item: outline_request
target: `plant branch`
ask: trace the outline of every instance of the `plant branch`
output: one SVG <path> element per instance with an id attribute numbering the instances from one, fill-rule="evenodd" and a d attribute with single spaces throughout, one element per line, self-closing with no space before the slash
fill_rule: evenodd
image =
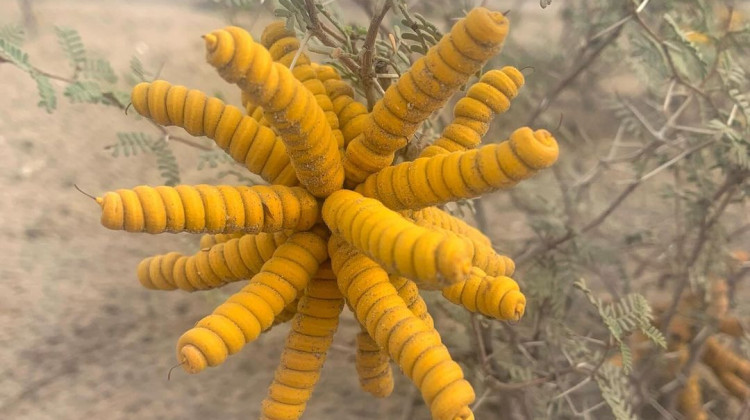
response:
<path id="1" fill-rule="evenodd" d="M 370 111 L 374 105 L 375 99 L 373 89 L 376 82 L 374 75 L 373 61 L 375 50 L 375 44 L 381 23 L 389 10 L 392 6 L 392 0 L 385 0 L 382 7 L 373 17 L 368 28 L 368 31 L 362 49 L 362 53 L 360 69 L 360 80 L 362 81 L 367 101 L 367 106 Z"/>
<path id="2" fill-rule="evenodd" d="M 318 16 L 318 10 L 314 0 L 305 0 L 305 5 L 310 21 L 310 27 L 308 29 L 320 42 L 329 47 L 338 48 L 340 43 L 345 41 L 331 39 L 324 27 Z M 341 56 L 337 57 L 349 70 L 355 73 L 359 73 L 359 65 L 352 58 L 342 54 Z"/>

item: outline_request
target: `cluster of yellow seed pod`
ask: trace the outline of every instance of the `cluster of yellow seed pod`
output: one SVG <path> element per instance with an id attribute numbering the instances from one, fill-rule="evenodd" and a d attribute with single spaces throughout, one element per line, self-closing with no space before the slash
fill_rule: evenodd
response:
<path id="1" fill-rule="evenodd" d="M 676 310 L 667 327 L 667 351 L 670 355 L 659 374 L 664 381 L 674 381 L 681 378 L 684 382 L 682 387 L 677 390 L 677 407 L 685 420 L 707 420 L 710 416 L 704 407 L 703 390 L 705 383 L 718 382 L 725 392 L 742 401 L 750 400 L 750 361 L 738 355 L 725 344 L 725 337 L 739 338 L 745 336 L 745 329 L 740 319 L 728 314 L 729 304 L 727 283 L 724 279 L 714 278 L 710 283 L 704 293 L 687 293 L 679 300 Z M 648 339 L 643 334 L 638 334 L 633 337 L 633 361 L 636 365 L 645 359 Z M 700 338 L 699 331 L 705 326 L 716 332 L 707 337 L 702 346 L 694 347 L 695 340 Z M 706 381 L 705 370 L 697 369 L 695 365 L 687 365 L 690 360 L 701 362 L 713 372 L 714 380 Z M 654 305 L 658 315 L 666 312 L 670 303 L 658 303 Z M 621 364 L 621 358 L 613 358 L 612 363 Z M 658 325 L 660 321 L 658 316 L 654 323 Z M 692 350 L 699 352 L 691 357 Z"/>
<path id="2" fill-rule="evenodd" d="M 473 419 L 469 406 L 475 398 L 473 389 L 443 343 L 418 289 L 440 290 L 448 301 L 497 320 L 519 320 L 524 314 L 526 299 L 511 276 L 515 268 L 512 260 L 495 252 L 489 239 L 478 229 L 434 206 L 512 186 L 556 162 L 558 147 L 549 131 L 519 128 L 504 142 L 480 146 L 494 114 L 506 111 L 525 79 L 513 66 L 486 72 L 456 105 L 453 121 L 419 159 L 391 166 L 395 152 L 404 147 L 417 129 L 500 50 L 509 26 L 504 14 L 479 7 L 469 12 L 423 57 L 386 90 L 371 112 L 355 98 L 353 89 L 332 66 L 315 64 L 300 50 L 300 41 L 280 22 L 268 26 L 257 44 L 245 30 L 232 26 L 204 35 L 207 62 L 227 81 L 241 88 L 244 111 L 192 89 L 159 81 L 138 84 L 131 93 L 134 110 L 162 125 L 181 127 L 194 136 L 205 135 L 245 167 L 268 182 L 269 186 L 216 186 L 138 187 L 108 192 L 96 200 L 102 207 L 102 225 L 111 229 L 148 233 L 177 232 L 202 233 L 201 250 L 192 256 L 173 252 L 144 259 L 137 268 L 139 281 L 148 289 L 196 291 L 246 279 L 246 285 L 178 338 L 177 359 L 186 372 L 194 373 L 219 364 L 277 323 L 292 323 L 274 380 L 262 405 L 262 419 L 299 419 L 317 381 L 344 305 L 348 306 L 362 327 L 356 341 L 356 368 L 362 388 L 377 397 L 385 397 L 393 390 L 392 360 L 419 389 L 434 419 Z"/>

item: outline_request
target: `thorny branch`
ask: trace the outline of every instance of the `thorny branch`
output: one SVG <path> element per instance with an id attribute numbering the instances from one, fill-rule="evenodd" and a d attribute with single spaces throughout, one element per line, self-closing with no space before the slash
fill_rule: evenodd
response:
<path id="1" fill-rule="evenodd" d="M 376 100 L 373 91 L 374 83 L 378 83 L 375 78 L 373 66 L 373 59 L 375 51 L 375 44 L 381 23 L 389 10 L 392 6 L 392 0 L 385 0 L 380 10 L 373 17 L 368 28 L 368 31 L 362 49 L 362 54 L 360 70 L 360 80 L 362 81 L 367 101 L 367 107 L 371 110 Z"/>
<path id="2" fill-rule="evenodd" d="M 315 0 L 305 0 L 306 10 L 311 23 L 307 29 L 322 43 L 326 46 L 334 48 L 338 48 L 342 41 L 343 40 L 335 40 L 328 34 L 331 32 L 320 20 L 318 14 L 318 9 L 315 3 Z M 345 55 L 341 55 L 337 57 L 351 72 L 359 73 L 360 67 L 352 58 Z"/>

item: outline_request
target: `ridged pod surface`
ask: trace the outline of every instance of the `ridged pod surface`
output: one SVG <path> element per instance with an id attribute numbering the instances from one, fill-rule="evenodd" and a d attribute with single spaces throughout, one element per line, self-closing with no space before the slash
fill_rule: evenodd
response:
<path id="1" fill-rule="evenodd" d="M 340 190 L 328 197 L 324 203 L 322 211 L 324 220 L 333 233 L 341 235 L 352 245 L 380 263 L 391 273 L 404 276 L 419 282 L 420 287 L 439 289 L 449 284 L 463 280 L 467 277 L 471 266 L 469 250 L 461 239 L 448 237 L 442 233 L 416 225 L 395 212 L 388 209 L 376 200 L 366 198 L 355 192 L 348 190 Z"/>
<path id="2" fill-rule="evenodd" d="M 430 409 L 433 419 L 442 420 L 466 419 L 473 418 L 469 405 L 475 397 L 472 387 L 464 378 L 460 366 L 452 360 L 438 333 L 410 311 L 389 280 L 388 274 L 375 262 L 350 245 L 342 237 L 333 236 L 329 242 L 329 252 L 340 290 L 354 310 L 356 317 L 375 341 L 399 366 L 405 375 L 411 379 L 420 390 L 424 401 Z"/>
<path id="3" fill-rule="evenodd" d="M 703 407 L 703 399 L 701 393 L 701 388 L 699 382 L 699 378 L 697 374 L 692 374 L 685 383 L 684 387 L 680 392 L 678 399 L 678 406 L 680 411 L 683 415 L 685 420 L 707 420 L 708 416 Z"/>
<path id="4" fill-rule="evenodd" d="M 345 303 L 329 264 L 324 263 L 309 284 L 299 302 L 286 342 L 274 379 L 262 404 L 261 419 L 276 420 L 296 420 L 301 416 L 317 382 L 339 321 L 339 315 Z"/>
<path id="5" fill-rule="evenodd" d="M 327 259 L 327 230 L 319 226 L 308 232 L 293 233 L 287 241 L 275 250 L 271 259 L 266 262 L 259 273 L 252 277 L 248 284 L 220 305 L 209 315 L 198 322 L 196 326 L 183 334 L 177 342 L 177 358 L 184 370 L 190 373 L 197 373 L 209 366 L 216 366 L 224 362 L 228 356 L 241 350 L 245 344 L 255 340 L 259 334 L 272 326 L 276 317 L 306 288 L 310 280 L 318 271 L 319 266 Z"/>
<path id="6" fill-rule="evenodd" d="M 357 335 L 356 342 L 355 366 L 358 376 L 360 387 L 365 391 L 378 398 L 384 398 L 390 395 L 393 390 L 394 384 L 392 371 L 388 354 L 383 351 L 374 340 L 366 331 L 362 331 Z"/>
<path id="7" fill-rule="evenodd" d="M 426 207 L 418 210 L 404 210 L 403 214 L 412 220 L 449 230 L 456 233 L 466 236 L 475 241 L 491 247 L 492 245 L 491 240 L 483 233 L 478 229 L 472 226 L 465 221 L 442 210 L 436 207 Z"/>
<path id="8" fill-rule="evenodd" d="M 750 399 L 750 362 L 740 357 L 734 352 L 720 343 L 716 337 L 709 337 L 706 341 L 702 358 L 703 362 L 711 368 L 723 386 L 733 395 L 742 401 Z"/>
<path id="9" fill-rule="evenodd" d="M 424 219 L 414 220 L 415 224 L 429 228 L 436 231 L 444 233 L 446 236 L 456 238 L 464 242 L 471 256 L 472 265 L 479 268 L 489 275 L 494 276 L 508 276 L 512 275 L 515 269 L 515 264 L 509 257 L 502 255 L 496 253 L 492 247 L 477 241 L 472 238 L 435 225 Z"/>
<path id="10" fill-rule="evenodd" d="M 362 133 L 368 117 L 367 107 L 363 104 L 354 99 L 354 90 L 349 84 L 339 79 L 331 78 L 324 82 L 325 89 L 332 102 L 334 111 L 338 117 L 339 122 L 344 141 L 344 145 L 348 146 L 351 141 Z"/>
<path id="11" fill-rule="evenodd" d="M 750 383 L 750 361 L 743 359 L 734 352 L 720 343 L 715 337 L 711 337 L 706 340 L 702 359 L 704 363 L 712 368 L 716 373 L 725 372 L 732 375 L 745 382 Z M 725 375 L 728 377 L 731 375 Z"/>
<path id="12" fill-rule="evenodd" d="M 217 288 L 232 282 L 250 278 L 260 271 L 264 263 L 272 257 L 274 251 L 287 240 L 288 236 L 285 232 L 277 232 L 272 234 L 262 233 L 255 235 L 249 234 L 210 246 L 191 256 L 187 256 L 174 252 L 147 258 L 141 261 L 137 269 L 139 281 L 145 288 L 160 290 L 171 290 L 178 289 L 190 292 Z"/>
<path id="13" fill-rule="evenodd" d="M 416 283 L 408 278 L 394 275 L 390 275 L 391 284 L 396 288 L 397 292 L 412 313 L 426 323 L 429 327 L 434 327 L 434 321 L 429 312 L 426 303 L 419 293 L 419 289 Z"/>
<path id="14" fill-rule="evenodd" d="M 737 398 L 743 401 L 750 399 L 750 388 L 747 383 L 740 378 L 737 374 L 729 371 L 716 371 L 715 373 L 721 383 L 726 389 L 728 391 Z"/>
<path id="15" fill-rule="evenodd" d="M 200 248 L 203 249 L 209 248 L 214 245 L 219 243 L 223 243 L 233 239 L 239 238 L 246 234 L 243 232 L 237 232 L 229 234 L 206 234 L 201 236 L 199 244 Z"/>
<path id="16" fill-rule="evenodd" d="M 318 79 L 325 84 L 328 80 L 342 80 L 341 76 L 337 70 L 333 66 L 329 65 L 323 65 L 316 63 L 311 63 L 312 66 L 316 73 Z"/>
<path id="17" fill-rule="evenodd" d="M 441 136 L 423 150 L 420 156 L 424 157 L 476 148 L 481 142 L 489 127 L 491 122 L 495 115 L 505 112 L 509 109 L 511 100 L 516 97 L 520 88 L 524 83 L 523 74 L 513 66 L 506 66 L 499 70 L 491 70 L 483 74 L 478 82 L 472 85 L 468 90 L 466 96 L 459 100 L 453 110 L 454 119 L 443 131 Z"/>
<path id="18" fill-rule="evenodd" d="M 416 209 L 479 196 L 500 189 L 507 189 L 532 176 L 537 172 L 552 165 L 557 159 L 559 151 L 557 143 L 549 132 L 542 129 L 533 131 L 526 126 L 513 132 L 508 140 L 498 144 L 485 145 L 477 149 L 436 155 L 384 168 L 380 172 L 371 175 L 361 184 L 355 190 L 368 197 L 373 197 L 392 210 Z"/>
<path id="19" fill-rule="evenodd" d="M 244 186 L 181 185 L 174 187 L 160 186 L 156 187 L 142 186 L 108 192 L 96 199 L 102 208 L 101 223 L 109 229 L 133 232 L 146 232 L 154 234 L 163 232 L 218 233 L 242 232 L 246 233 L 275 232 L 286 230 L 303 231 L 311 228 L 320 218 L 319 205 L 315 198 L 303 188 L 280 186 Z"/>
<path id="20" fill-rule="evenodd" d="M 503 14 L 479 7 L 470 11 L 465 18 L 459 20 L 446 35 L 393 84 L 387 89 L 383 98 L 376 103 L 365 124 L 363 134 L 352 141 L 347 148 L 344 160 L 347 184 L 351 187 L 360 183 L 368 176 L 391 164 L 394 157 L 394 152 L 405 146 L 424 120 L 433 112 L 442 107 L 457 89 L 482 67 L 487 60 L 499 52 L 508 30 L 508 21 Z"/>
<path id="21" fill-rule="evenodd" d="M 238 27 L 227 27 L 204 36 L 207 53 L 207 60 L 227 82 L 235 83 L 244 91 L 251 102 L 263 108 L 266 117 L 284 142 L 300 183 L 317 197 L 324 197 L 341 188 L 344 180 L 344 173 L 337 142 L 323 110 L 317 103 L 313 94 L 282 64 L 274 62 L 269 52 L 262 45 L 255 43 L 249 33 Z"/>
<path id="22" fill-rule="evenodd" d="M 344 146 L 344 138 L 340 129 L 340 124 L 331 99 L 328 95 L 322 81 L 318 77 L 318 73 L 305 53 L 299 53 L 300 43 L 293 30 L 288 30 L 284 21 L 274 21 L 265 28 L 261 38 L 261 44 L 268 49 L 273 60 L 289 68 L 295 56 L 297 57 L 292 73 L 315 97 L 317 103 L 324 111 L 329 125 L 340 149 Z"/>
<path id="23" fill-rule="evenodd" d="M 526 302 L 526 298 L 520 291 L 518 284 L 511 278 L 504 276 L 495 277 L 489 276 L 478 268 L 474 267 L 469 279 L 444 288 L 442 292 L 443 296 L 452 303 L 463 306 L 467 310 L 500 320 L 509 320 L 518 321 L 524 314 Z"/>
<path id="24" fill-rule="evenodd" d="M 236 161 L 244 165 L 250 172 L 260 175 L 263 179 L 272 184 L 293 186 L 299 184 L 284 144 L 270 128 L 262 126 L 254 118 L 247 116 L 238 108 L 225 103 L 198 90 L 188 90 L 185 86 L 173 85 L 163 80 L 159 80 L 149 83 L 143 82 L 135 86 L 131 93 L 131 101 L 135 110 L 141 115 L 163 126 L 180 126 L 193 136 L 205 136 L 213 140 Z"/>

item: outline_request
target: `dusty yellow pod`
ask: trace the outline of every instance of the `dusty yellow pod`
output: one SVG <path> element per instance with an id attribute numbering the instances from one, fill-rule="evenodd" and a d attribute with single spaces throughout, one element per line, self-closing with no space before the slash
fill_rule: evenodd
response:
<path id="1" fill-rule="evenodd" d="M 327 236 L 321 230 L 319 234 L 308 232 L 295 233 L 283 244 L 279 246 L 257 275 L 252 277 L 248 285 L 233 295 L 210 315 L 215 320 L 217 316 L 226 318 L 228 322 L 199 322 L 196 327 L 186 332 L 178 341 L 177 356 L 184 369 L 191 373 L 196 373 L 208 366 L 215 366 L 223 362 L 230 353 L 229 348 L 236 352 L 247 343 L 257 338 L 257 334 L 271 327 L 276 316 L 297 297 L 317 271 L 319 265 L 327 259 L 326 244 Z M 229 343 L 222 340 L 236 340 L 239 336 L 235 331 L 241 331 L 243 336 L 242 342 L 233 341 Z M 237 330 L 227 329 L 231 322 Z M 238 310 L 237 305 L 244 307 L 247 311 Z M 253 332 L 256 336 L 248 336 Z M 241 318 L 227 318 L 228 316 Z"/>
<path id="2" fill-rule="evenodd" d="M 324 111 L 317 103 L 313 94 L 282 64 L 273 62 L 271 55 L 262 45 L 253 42 L 249 34 L 237 27 L 229 27 L 223 30 L 218 30 L 204 36 L 207 52 L 207 61 L 218 69 L 221 76 L 231 83 L 236 83 L 246 94 L 247 100 L 263 108 L 266 116 L 272 126 L 278 126 L 282 140 L 287 148 L 305 152 L 321 142 L 326 145 L 321 156 L 326 163 L 334 162 L 327 168 L 315 165 L 320 159 L 310 159 L 304 168 L 296 161 L 305 154 L 290 154 L 292 163 L 302 184 L 315 196 L 324 197 L 343 186 L 344 174 L 338 151 L 338 143 L 332 132 Z M 307 113 L 301 114 L 295 111 L 303 103 L 307 104 Z M 320 127 L 320 135 L 313 135 L 312 127 Z M 310 175 L 310 171 L 315 172 L 317 176 Z M 320 177 L 324 173 L 329 176 Z M 239 78 L 235 75 L 245 75 Z M 242 60 L 235 60 L 236 56 Z"/>
<path id="3" fill-rule="evenodd" d="M 379 347 L 385 350 L 411 380 L 417 385 L 436 419 L 453 419 L 470 411 L 467 406 L 474 400 L 474 392 L 469 383 L 463 379 L 461 368 L 451 360 L 450 355 L 440 341 L 438 334 L 410 311 L 391 284 L 387 275 L 374 261 L 370 260 L 350 245 L 341 237 L 333 236 L 329 242 L 329 252 L 340 289 L 351 305 L 356 308 L 356 317 L 366 328 L 369 336 L 373 338 Z M 361 283 L 366 283 L 378 292 L 365 292 L 359 298 L 351 294 L 352 289 L 362 289 Z M 375 275 L 363 276 L 363 273 L 370 273 Z"/>
<path id="4" fill-rule="evenodd" d="M 380 262 L 395 274 L 400 274 L 412 278 L 418 277 L 421 281 L 438 284 L 443 283 L 448 284 L 465 278 L 470 268 L 468 250 L 463 242 L 416 225 L 374 200 L 366 198 L 355 192 L 347 190 L 341 190 L 331 195 L 323 205 L 323 219 L 333 233 L 342 235 L 349 243 L 362 245 L 361 251 Z M 353 213 L 357 211 L 380 218 L 383 222 L 369 232 L 367 245 L 361 239 L 364 230 L 354 230 L 353 218 L 344 218 L 347 209 Z M 413 253 L 414 248 L 418 242 L 424 242 L 423 253 Z M 430 277 L 422 277 L 428 273 Z"/>
<path id="5" fill-rule="evenodd" d="M 412 68 L 401 78 L 387 89 L 385 97 L 377 102 L 365 125 L 364 138 L 353 139 L 352 143 L 360 141 L 377 155 L 390 159 L 387 163 L 372 170 L 362 170 L 362 165 L 368 164 L 361 154 L 354 154 L 348 146 L 344 159 L 344 166 L 348 186 L 354 186 L 364 181 L 363 173 L 373 174 L 392 162 L 394 152 L 403 147 L 416 131 L 422 121 L 433 112 L 443 106 L 459 86 L 465 83 L 472 74 L 479 70 L 488 59 L 499 51 L 507 32 L 508 22 L 502 14 L 482 8 L 476 8 L 469 13 L 466 18 L 459 20 L 449 32 L 426 55 L 415 62 Z M 419 113 L 409 113 L 400 97 L 419 110 Z M 441 53 L 455 64 L 460 61 L 460 72 L 446 62 Z M 462 55 L 468 58 L 461 61 Z"/>

